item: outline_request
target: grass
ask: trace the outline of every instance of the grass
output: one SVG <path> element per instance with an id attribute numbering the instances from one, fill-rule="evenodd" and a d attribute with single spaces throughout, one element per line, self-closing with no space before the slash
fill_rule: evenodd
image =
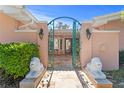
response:
<path id="1" fill-rule="evenodd" d="M 107 78 L 108 79 L 113 83 L 113 87 L 117 88 L 116 87 L 118 88 L 119 87 L 124 87 L 124 85 L 118 85 L 122 82 L 124 82 L 124 66 L 120 66 L 119 70 L 107 71 L 103 72 L 106 74 Z"/>

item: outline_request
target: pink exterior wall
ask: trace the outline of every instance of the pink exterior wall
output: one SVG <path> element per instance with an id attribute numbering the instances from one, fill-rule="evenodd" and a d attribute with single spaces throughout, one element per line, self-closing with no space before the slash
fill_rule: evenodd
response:
<path id="1" fill-rule="evenodd" d="M 117 69 L 119 68 L 118 61 L 118 52 L 120 47 L 120 49 L 124 49 L 124 42 L 123 44 L 124 36 L 124 26 L 123 21 L 121 24 L 120 22 L 122 21 L 115 20 L 118 22 L 111 22 L 106 25 L 102 26 L 103 27 L 99 27 L 96 29 L 109 30 L 120 30 L 120 35 L 119 33 L 115 33 L 109 32 L 110 33 L 104 32 L 105 33 L 101 32 L 102 33 L 93 32 L 93 34 L 90 40 L 87 39 L 86 34 L 86 29 L 88 28 L 92 28 L 91 25 L 93 24 L 89 23 L 86 23 L 82 25 L 82 27 L 80 35 L 80 41 L 81 47 L 80 54 L 80 58 L 82 66 L 82 67 L 86 66 L 87 63 L 90 62 L 91 58 L 97 56 L 99 56 L 101 60 L 103 63 L 103 69 L 106 70 L 110 70 Z M 16 29 L 21 23 L 10 17 L 2 13 L 0 13 L 0 42 L 3 43 L 17 41 L 28 41 L 32 42 L 37 43 L 41 46 L 39 48 L 40 52 L 40 56 L 41 60 L 45 67 L 47 67 L 48 59 L 48 28 L 46 23 L 42 23 L 38 24 L 38 28 L 40 29 L 42 27 L 44 31 L 44 35 L 42 40 L 40 40 L 38 34 L 35 32 L 14 32 Z M 102 44 L 103 46 L 102 48 L 101 46 Z M 101 51 L 100 48 L 100 46 L 101 47 Z"/>
<path id="2" fill-rule="evenodd" d="M 97 31 L 92 30 L 92 35 L 90 39 L 88 40 L 86 36 L 86 29 L 88 28 L 90 29 L 92 25 L 91 23 L 85 23 L 82 25 L 82 29 L 80 35 L 81 48 L 80 53 L 80 59 L 82 67 L 84 67 L 90 62 L 93 57 L 99 57 L 101 59 L 103 66 L 103 70 L 117 70 L 119 67 L 119 32 L 116 31 L 110 32 L 97 30 Z"/>
<path id="3" fill-rule="evenodd" d="M 39 37 L 38 35 L 38 45 L 40 45 L 40 49 L 39 47 L 40 52 L 40 56 L 41 60 L 45 67 L 47 67 L 48 63 L 48 30 L 47 23 L 40 23 L 42 24 L 38 24 L 39 28 L 42 28 L 43 30 L 43 35 L 44 33 L 42 41 Z"/>
<path id="4" fill-rule="evenodd" d="M 119 50 L 124 50 L 124 41 L 123 43 L 124 37 L 124 21 L 117 19 L 119 20 L 114 20 L 109 22 L 106 24 L 99 27 L 97 27 L 97 29 L 102 30 L 116 30 L 120 31 L 119 36 Z"/>
<path id="5" fill-rule="evenodd" d="M 119 67 L 119 32 L 108 32 L 104 31 L 102 32 L 98 31 L 100 32 L 93 32 L 92 37 L 92 57 L 99 57 L 101 60 L 103 66 L 103 70 L 117 70 Z"/>
<path id="6" fill-rule="evenodd" d="M 47 67 L 48 57 L 48 33 L 47 24 L 45 23 L 40 23 L 36 25 L 38 25 L 38 29 L 40 29 L 42 27 L 44 31 L 44 36 L 42 40 L 39 39 L 38 33 L 34 32 L 15 32 L 16 28 L 21 24 L 22 24 L 22 23 L 2 13 L 0 13 L 0 43 L 3 43 L 16 42 L 24 41 L 27 42 L 25 41 L 30 42 L 37 43 L 41 46 L 39 48 L 40 52 L 40 56 L 41 62 L 45 65 L 43 66 Z"/>
<path id="7" fill-rule="evenodd" d="M 18 26 L 19 24 L 19 22 L 12 18 L 2 13 L 0 13 L 0 42 L 4 43 L 18 41 L 28 41 L 35 42 L 36 44 L 37 40 L 37 36 L 35 35 L 38 35 L 34 32 L 30 33 L 26 32 L 28 33 L 24 32 L 19 32 L 21 33 L 14 32 Z"/>
<path id="8" fill-rule="evenodd" d="M 91 24 L 89 23 L 85 23 L 83 24 L 82 25 L 82 26 L 80 34 L 80 47 L 81 45 L 80 54 L 80 58 L 81 66 L 84 67 L 85 67 L 88 62 L 90 62 L 91 58 L 91 39 L 89 40 L 87 39 L 86 34 L 86 30 L 87 28 L 91 28 Z"/>

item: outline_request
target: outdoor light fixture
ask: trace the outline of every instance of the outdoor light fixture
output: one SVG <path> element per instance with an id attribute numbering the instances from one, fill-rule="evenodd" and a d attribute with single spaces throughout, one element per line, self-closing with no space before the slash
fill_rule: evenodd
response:
<path id="1" fill-rule="evenodd" d="M 42 41 L 43 38 L 43 34 L 44 36 L 43 31 L 43 29 L 41 28 L 39 32 L 39 36 Z"/>
<path id="2" fill-rule="evenodd" d="M 91 32 L 89 28 L 87 29 L 86 30 L 86 34 L 89 41 L 90 38 L 92 33 Z"/>

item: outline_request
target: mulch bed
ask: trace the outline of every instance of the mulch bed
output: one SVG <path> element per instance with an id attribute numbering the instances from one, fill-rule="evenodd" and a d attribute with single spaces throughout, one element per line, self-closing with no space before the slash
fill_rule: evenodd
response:
<path id="1" fill-rule="evenodd" d="M 4 72 L 1 68 L 0 71 L 0 88 L 19 88 L 19 82 L 24 78 L 20 77 L 14 80 L 13 76 L 6 76 L 5 77 Z"/>
<path id="2" fill-rule="evenodd" d="M 113 84 L 113 88 L 124 88 L 124 65 L 120 65 L 120 66 L 119 70 L 110 71 L 106 71 L 104 72 L 106 75 L 108 80 L 110 80 Z"/>

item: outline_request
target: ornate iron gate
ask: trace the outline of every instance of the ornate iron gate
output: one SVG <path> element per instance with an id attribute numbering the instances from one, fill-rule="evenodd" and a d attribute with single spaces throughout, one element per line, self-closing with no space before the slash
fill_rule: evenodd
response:
<path id="1" fill-rule="evenodd" d="M 47 26 L 49 27 L 50 26 L 49 34 L 48 43 L 48 53 L 49 55 L 48 57 L 49 61 L 48 59 L 49 63 L 47 64 L 53 67 L 54 63 L 54 21 L 52 22 Z"/>
<path id="2" fill-rule="evenodd" d="M 55 28 L 54 24 L 55 26 L 55 21 L 58 19 L 65 18 L 73 20 L 73 27 L 72 32 L 73 30 L 72 35 L 72 64 L 75 68 L 76 64 L 76 60 L 77 52 L 77 45 L 78 45 L 80 44 L 77 44 L 76 39 L 76 33 L 78 29 L 78 25 L 81 25 L 80 22 L 73 18 L 69 17 L 59 17 L 54 19 L 48 23 L 49 35 L 49 39 L 48 43 L 49 47 L 48 45 L 49 49 L 48 50 L 49 57 L 49 61 L 48 65 L 53 67 L 54 65 L 54 34 Z"/>

